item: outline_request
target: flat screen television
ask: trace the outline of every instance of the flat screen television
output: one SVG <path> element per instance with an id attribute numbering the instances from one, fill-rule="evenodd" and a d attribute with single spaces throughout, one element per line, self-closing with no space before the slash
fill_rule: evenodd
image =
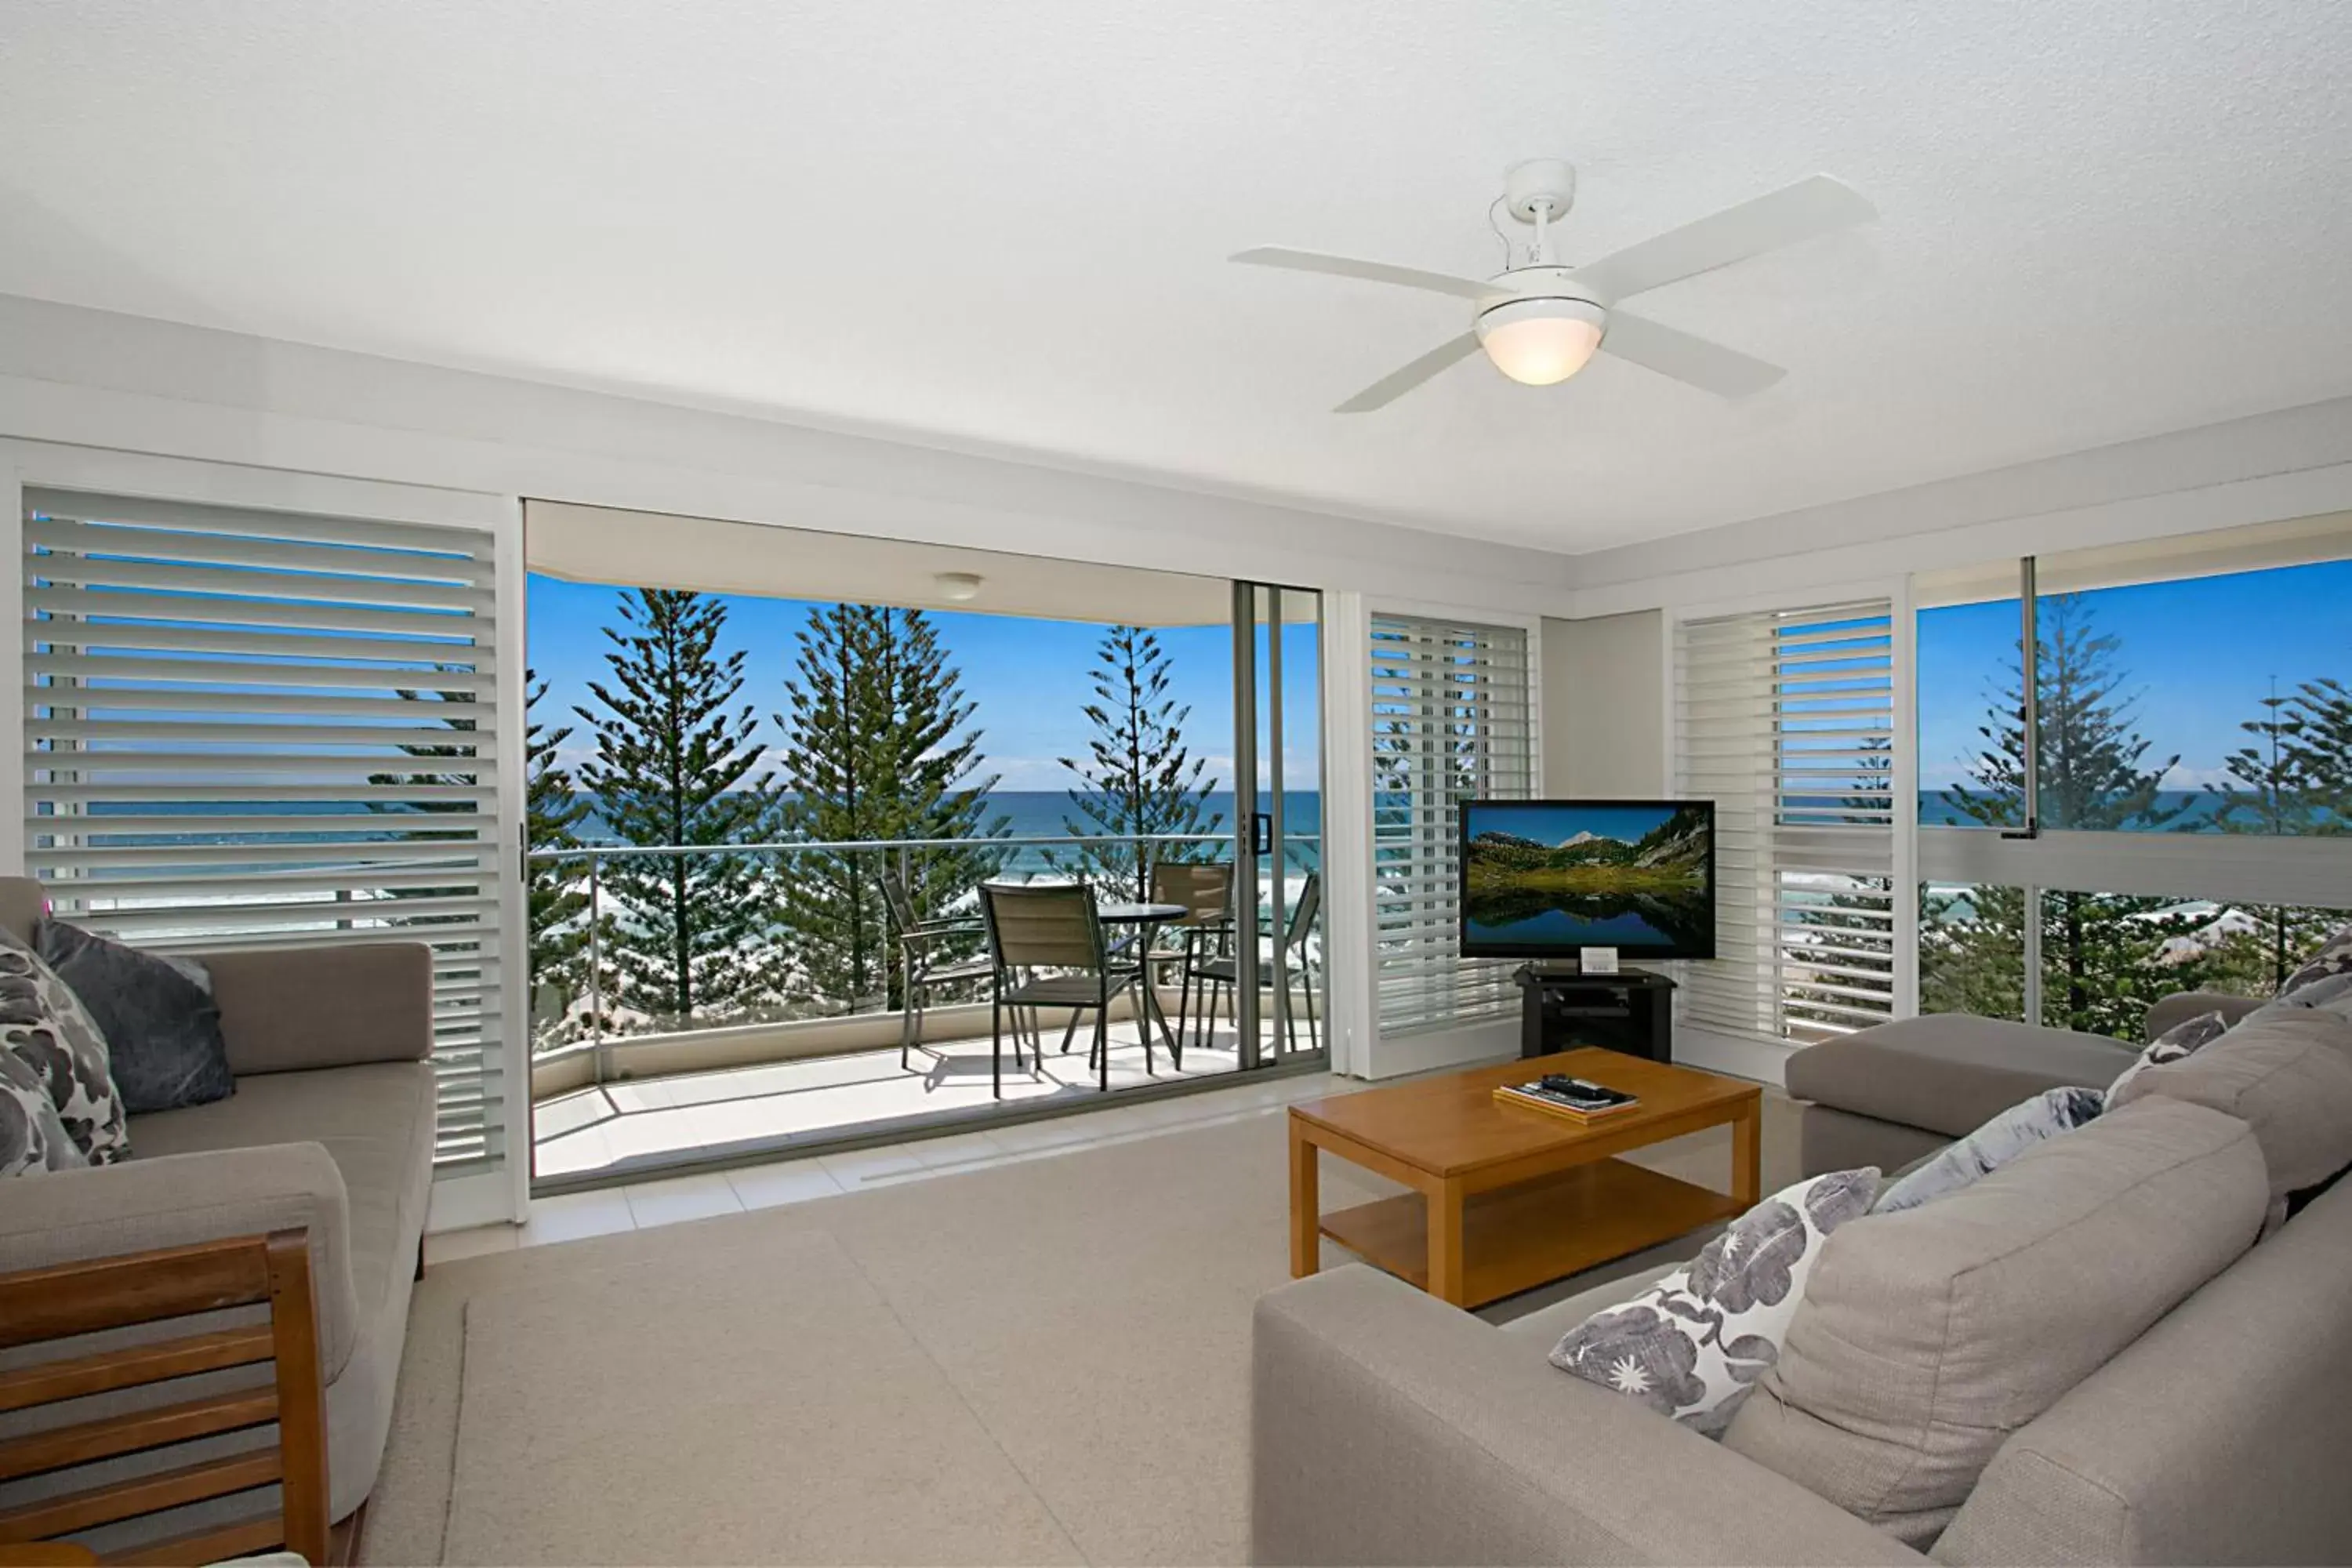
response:
<path id="1" fill-rule="evenodd" d="M 1714 805 L 1708 801 L 1476 800 L 1460 806 L 1459 949 L 1465 957 L 1561 959 L 1591 947 L 1616 948 L 1626 960 L 1707 959 L 1716 952 Z"/>

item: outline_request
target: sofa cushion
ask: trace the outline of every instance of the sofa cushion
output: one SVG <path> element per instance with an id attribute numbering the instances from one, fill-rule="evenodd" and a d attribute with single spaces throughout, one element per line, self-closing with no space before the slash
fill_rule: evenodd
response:
<path id="1" fill-rule="evenodd" d="M 135 1115 L 210 1102 L 229 1096 L 236 1089 L 207 973 L 195 960 L 165 957 L 113 942 L 65 921 L 43 919 L 36 928 L 35 947 L 43 960 L 78 996 L 106 1040 L 110 1070 L 128 1114 Z"/>
<path id="2" fill-rule="evenodd" d="M 2247 1124 L 2205 1107 L 2159 1099 L 2111 1112 L 2069 1134 L 2040 1143 L 1966 1189 L 1915 1209 L 1858 1219 L 1830 1238 L 1779 1358 L 1731 1424 L 1725 1444 L 1917 1547 L 1933 1542 L 2003 1443 L 2246 1249 L 2259 1232 L 2270 1197 L 2260 1149 Z"/>
<path id="3" fill-rule="evenodd" d="M 2004 1445 L 1937 1546 L 1937 1559 L 1950 1563 L 2313 1563 L 2344 1561 L 2352 1540 L 2352 1489 L 2343 1485 L 2343 1456 L 2352 1449 L 2352 1315 L 2342 1305 L 2347 1258 L 2352 1260 L 2352 1189 L 2338 1189 L 2209 1282 Z"/>
<path id="4" fill-rule="evenodd" d="M 421 1234 L 422 1212 L 410 1213 L 420 1144 L 429 1152 L 433 1118 L 432 1069 L 421 1064 L 383 1063 L 315 1071 L 258 1075 L 241 1082 L 236 1097 L 205 1105 L 142 1116 L 132 1125 L 140 1157 L 276 1143 L 314 1142 L 323 1145 L 341 1173 L 350 1203 L 352 1270 L 362 1317 L 388 1296 L 388 1275 L 412 1276 L 415 1238 Z"/>
<path id="5" fill-rule="evenodd" d="M 2112 1102 L 2118 1108 L 2158 1096 L 2209 1107 L 2251 1124 L 2264 1156 L 2273 1199 L 2316 1185 L 2352 1163 L 2352 1023 L 2329 1012 L 2274 1004 L 2257 1012 L 2185 1059 L 2141 1070 L 2118 1089 Z"/>
<path id="6" fill-rule="evenodd" d="M 2106 1088 L 2135 1058 L 2131 1047 L 2110 1038 L 1965 1015 L 1926 1015 L 1858 1031 L 1799 1051 L 1786 1063 L 1786 1088 L 1795 1098 L 1957 1138 L 2025 1099 L 2057 1087 Z"/>

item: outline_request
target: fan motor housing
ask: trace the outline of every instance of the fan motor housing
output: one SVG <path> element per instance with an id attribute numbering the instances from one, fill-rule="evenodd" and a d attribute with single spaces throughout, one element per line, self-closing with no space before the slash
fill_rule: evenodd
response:
<path id="1" fill-rule="evenodd" d="M 1496 275 L 1488 280 L 1496 291 L 1496 297 L 1480 304 L 1481 313 L 1505 303 L 1531 300 L 1560 300 L 1579 302 L 1606 310 L 1610 303 L 1599 291 L 1577 279 L 1574 268 L 1547 265 L 1517 268 Z"/>

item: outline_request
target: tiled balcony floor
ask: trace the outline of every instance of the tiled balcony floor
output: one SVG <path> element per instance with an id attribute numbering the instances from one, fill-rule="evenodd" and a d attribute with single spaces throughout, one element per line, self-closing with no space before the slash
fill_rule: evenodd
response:
<path id="1" fill-rule="evenodd" d="M 897 1048 L 610 1083 L 548 1099 L 534 1107 L 535 1176 L 543 1181 L 566 1181 L 651 1169 L 708 1153 L 833 1135 L 849 1128 L 884 1130 L 927 1121 L 944 1113 L 982 1111 L 992 1106 L 989 1038 L 983 1037 L 919 1049 L 904 1069 Z M 1066 1055 L 1058 1050 L 1059 1030 L 1047 1029 L 1042 1073 L 1014 1068 L 1007 1041 L 1003 1104 L 1012 1106 L 1053 1100 L 1107 1103 L 1087 1116 L 1023 1126 L 1019 1131 L 1042 1142 L 1102 1136 L 1104 1117 L 1120 1117 L 1121 1091 L 1182 1079 L 1230 1078 L 1240 1069 L 1232 1029 L 1218 1029 L 1207 1047 L 1187 1047 L 1180 1071 L 1163 1047 L 1155 1047 L 1150 1074 L 1130 1023 L 1113 1028 L 1108 1098 L 1087 1065 L 1087 1043 L 1083 1028 Z"/>

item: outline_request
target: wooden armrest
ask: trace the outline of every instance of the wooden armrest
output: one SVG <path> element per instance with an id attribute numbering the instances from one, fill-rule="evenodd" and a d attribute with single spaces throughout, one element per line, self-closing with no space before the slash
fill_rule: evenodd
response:
<path id="1" fill-rule="evenodd" d="M 114 1348 L 17 1363 L 0 1373 L 0 1411 L 16 1411 L 155 1385 L 158 1400 L 0 1440 L 0 1481 L 54 1472 L 133 1455 L 168 1458 L 179 1444 L 277 1423 L 276 1441 L 50 1494 L 0 1510 L 0 1543 L 24 1546 L 278 1482 L 280 1507 L 115 1552 L 116 1562 L 205 1564 L 282 1545 L 317 1564 L 328 1561 L 329 1532 L 324 1388 L 309 1239 L 299 1227 L 108 1258 L 82 1259 L 0 1275 L 0 1349 L 12 1350 L 244 1307 L 268 1306 L 268 1322 L 117 1343 Z M 171 1384 L 192 1373 L 264 1364 L 274 1373 L 268 1383 L 175 1399 Z"/>

